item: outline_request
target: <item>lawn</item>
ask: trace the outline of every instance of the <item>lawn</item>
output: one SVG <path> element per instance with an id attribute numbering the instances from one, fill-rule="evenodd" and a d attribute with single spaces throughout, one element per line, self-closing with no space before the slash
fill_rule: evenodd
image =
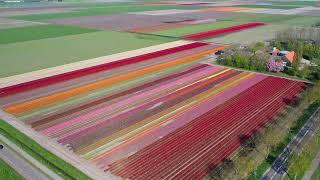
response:
<path id="1" fill-rule="evenodd" d="M 23 180 L 24 178 L 19 174 L 10 166 L 4 161 L 1 158 L 0 161 L 0 179 L 7 180 Z"/>
<path id="2" fill-rule="evenodd" d="M 174 41 L 177 39 L 156 36 L 132 34 L 131 33 L 108 31 L 99 31 L 96 32 L 52 38 L 8 44 L 4 44 L 0 45 L 0 78 L 42 69 L 79 61 L 108 55 L 112 54 L 141 48 L 164 43 Z"/>
<path id="3" fill-rule="evenodd" d="M 48 38 L 59 37 L 69 35 L 80 34 L 98 31 L 99 30 L 76 27 L 69 26 L 55 25 L 35 25 L 37 26 L 32 26 L 16 28 L 2 29 L 0 29 L 0 44 L 4 44 L 20 42 L 26 41 L 43 39 Z"/>
<path id="4" fill-rule="evenodd" d="M 132 12 L 149 11 L 153 10 L 172 9 L 193 9 L 202 8 L 198 6 L 191 6 L 169 5 L 129 5 L 127 6 L 111 6 L 95 7 L 84 9 L 79 10 L 74 12 L 58 13 L 40 14 L 28 15 L 16 16 L 12 17 L 12 18 L 24 20 L 37 20 L 54 19 L 72 17 L 86 16 L 90 16 L 102 14 L 108 14 L 125 13 Z"/>
<path id="5" fill-rule="evenodd" d="M 50 169 L 55 172 L 63 178 L 66 179 L 90 179 L 89 177 L 68 163 L 58 157 L 41 146 L 36 142 L 25 135 L 4 121 L 0 119 L 0 133 L 18 146 L 30 155 L 46 166 Z"/>

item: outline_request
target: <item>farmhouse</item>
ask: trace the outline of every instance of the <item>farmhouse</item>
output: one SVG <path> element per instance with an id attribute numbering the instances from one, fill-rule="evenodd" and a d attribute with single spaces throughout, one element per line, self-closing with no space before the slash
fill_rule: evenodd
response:
<path id="1" fill-rule="evenodd" d="M 293 51 L 284 51 L 286 50 L 281 51 L 275 47 L 274 47 L 272 51 L 269 53 L 272 55 L 272 59 L 276 59 L 278 58 L 282 60 L 284 64 L 284 66 L 291 66 L 293 64 L 294 60 L 295 52 Z"/>

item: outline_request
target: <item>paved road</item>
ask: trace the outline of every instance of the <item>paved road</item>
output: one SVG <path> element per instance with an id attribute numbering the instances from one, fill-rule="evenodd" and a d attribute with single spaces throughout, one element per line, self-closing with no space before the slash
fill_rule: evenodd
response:
<path id="1" fill-rule="evenodd" d="M 314 130 L 314 126 L 317 121 L 317 124 L 320 120 L 320 109 L 318 109 L 293 139 L 287 146 L 284 150 L 273 163 L 271 167 L 266 171 L 261 179 L 264 180 L 277 180 L 282 179 L 282 177 L 286 174 L 286 170 L 288 161 L 288 158 L 301 143 L 303 139 L 307 136 L 312 134 Z"/>
<path id="2" fill-rule="evenodd" d="M 61 179 L 60 177 L 42 164 L 40 163 L 28 154 L 26 153 L 13 143 L 8 140 L 8 139 L 1 135 L 0 136 L 0 143 L 4 145 L 4 148 L 0 150 L 0 158 L 7 162 L 10 166 L 14 168 L 17 172 L 28 180 L 40 180 L 53 179 L 57 179 L 57 180 Z"/>

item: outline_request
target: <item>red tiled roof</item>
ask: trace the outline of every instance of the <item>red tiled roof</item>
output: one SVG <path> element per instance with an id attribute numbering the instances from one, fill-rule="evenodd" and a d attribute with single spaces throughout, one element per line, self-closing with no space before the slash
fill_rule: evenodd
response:
<path id="1" fill-rule="evenodd" d="M 289 53 L 284 56 L 287 58 L 292 64 L 294 60 L 295 51 L 294 53 L 294 51 L 290 51 Z"/>

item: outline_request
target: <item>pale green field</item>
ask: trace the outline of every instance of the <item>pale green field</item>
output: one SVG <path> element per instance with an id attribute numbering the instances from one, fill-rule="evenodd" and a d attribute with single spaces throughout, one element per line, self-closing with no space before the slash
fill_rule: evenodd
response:
<path id="1" fill-rule="evenodd" d="M 127 33 L 108 31 L 101 31 L 97 32 L 76 35 L 72 35 L 54 38 L 45 39 L 0 45 L 0 77 L 5 77 L 41 69 L 65 64 L 88 59 L 112 54 L 141 48 L 173 41 L 176 39 L 144 35 L 139 35 Z"/>
<path id="2" fill-rule="evenodd" d="M 287 16 L 286 17 L 287 20 L 279 21 L 275 21 L 271 23 L 267 23 L 267 25 L 254 28 L 236 32 L 222 36 L 217 37 L 207 40 L 207 42 L 212 42 L 228 44 L 245 44 L 245 45 L 249 44 L 253 42 L 262 41 L 266 41 L 274 38 L 276 33 L 276 32 L 280 31 L 285 30 L 292 27 L 301 27 L 310 26 L 314 24 L 318 20 L 319 22 L 319 17 L 294 16 L 291 17 Z M 242 19 L 242 17 L 239 18 Z"/>

